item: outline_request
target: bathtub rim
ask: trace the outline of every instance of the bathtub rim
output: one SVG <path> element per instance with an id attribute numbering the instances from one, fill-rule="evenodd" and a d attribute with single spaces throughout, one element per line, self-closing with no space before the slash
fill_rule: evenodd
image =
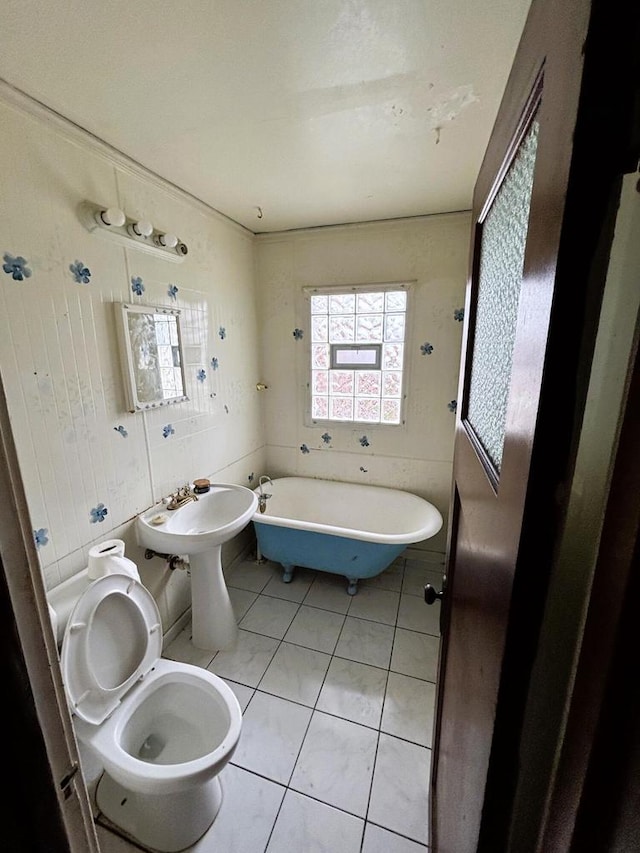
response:
<path id="1" fill-rule="evenodd" d="M 319 478 L 292 476 L 282 476 L 263 484 L 262 490 L 268 493 L 272 485 L 276 487 L 278 482 L 290 481 L 331 484 L 339 486 L 351 486 L 362 489 L 369 489 L 403 496 L 403 500 L 410 499 L 424 505 L 429 517 L 423 526 L 414 530 L 397 534 L 377 532 L 310 521 L 303 521 L 285 516 L 273 515 L 268 512 L 262 513 L 257 508 L 251 520 L 255 523 L 320 533 L 325 535 L 383 544 L 415 544 L 430 539 L 441 530 L 444 522 L 442 515 L 435 505 L 415 494 L 399 489 L 382 486 Z M 260 485 L 254 489 L 255 494 L 260 494 Z"/>

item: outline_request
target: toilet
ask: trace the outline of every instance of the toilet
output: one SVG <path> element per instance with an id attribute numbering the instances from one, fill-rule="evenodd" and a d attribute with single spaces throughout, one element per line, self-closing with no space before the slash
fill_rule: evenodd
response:
<path id="1" fill-rule="evenodd" d="M 222 679 L 202 668 L 161 658 L 162 632 L 160 616 L 154 598 L 135 576 L 113 573 L 94 580 L 87 578 L 64 627 L 61 651 L 62 675 L 78 741 L 90 750 L 104 769 L 96 790 L 97 806 L 108 820 L 139 845 L 161 853 L 175 853 L 194 844 L 211 826 L 223 801 L 219 774 L 232 756 L 241 735 L 242 713 L 235 695 Z M 54 612 L 64 611 L 65 591 L 58 588 L 50 598 Z"/>

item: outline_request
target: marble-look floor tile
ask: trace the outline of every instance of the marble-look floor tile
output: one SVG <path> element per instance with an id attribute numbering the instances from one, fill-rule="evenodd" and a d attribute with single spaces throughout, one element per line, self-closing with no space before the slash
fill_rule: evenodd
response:
<path id="1" fill-rule="evenodd" d="M 295 616 L 284 638 L 286 641 L 331 654 L 335 648 L 345 617 L 341 614 L 331 612 L 308 606 L 302 605 Z"/>
<path id="2" fill-rule="evenodd" d="M 287 631 L 299 607 L 297 603 L 262 595 L 260 595 L 239 623 L 240 628 L 275 638 L 282 639 Z"/>
<path id="3" fill-rule="evenodd" d="M 285 583 L 282 579 L 283 570 L 282 566 L 276 566 L 275 570 L 275 574 L 263 589 L 264 594 L 300 603 L 304 599 L 308 592 L 311 585 L 316 577 L 316 573 L 311 570 L 300 568 L 296 568 L 293 578 L 290 582 Z"/>
<path id="4" fill-rule="evenodd" d="M 257 691 L 251 700 L 243 716 L 243 726 L 240 740 L 232 759 L 232 764 L 245 768 L 282 784 L 286 785 L 289 781 L 312 714 L 310 709 L 284 699 Z"/>
<path id="5" fill-rule="evenodd" d="M 435 704 L 436 684 L 390 671 L 388 681 L 380 730 L 426 747 L 431 747 Z"/>
<path id="6" fill-rule="evenodd" d="M 384 589 L 400 593 L 404 574 L 404 558 L 400 558 L 378 575 L 372 578 L 363 579 L 359 583 L 360 589 L 365 588 L 371 588 Z"/>
<path id="7" fill-rule="evenodd" d="M 443 572 L 436 567 L 425 563 L 407 561 L 403 578 L 402 593 L 418 596 L 424 600 L 424 588 L 427 583 L 431 583 L 438 590 L 442 589 Z"/>
<path id="8" fill-rule="evenodd" d="M 347 582 L 344 577 L 325 573 L 318 573 L 309 590 L 304 600 L 304 604 L 339 613 L 346 614 L 349 609 L 352 597 L 347 594 Z"/>
<path id="9" fill-rule="evenodd" d="M 341 809 L 361 817 L 365 817 L 373 769 L 378 734 L 371 729 L 316 711 L 313 716 L 301 749 L 290 784 L 292 788 Z"/>
<path id="10" fill-rule="evenodd" d="M 220 676 L 251 687 L 256 687 L 261 679 L 278 647 L 279 643 L 277 639 L 264 636 L 239 629 L 236 643 L 233 649 L 218 652 L 216 656 L 207 668 L 211 671 Z"/>
<path id="11" fill-rule="evenodd" d="M 238 683 L 229 679 L 224 679 L 227 684 L 231 688 L 239 702 L 242 711 L 244 711 L 255 691 L 255 689 Z"/>
<path id="12" fill-rule="evenodd" d="M 260 690 L 313 707 L 317 699 L 331 659 L 330 655 L 300 646 L 283 642 L 278 649 L 259 684 Z"/>
<path id="13" fill-rule="evenodd" d="M 254 561 L 247 560 L 239 563 L 234 566 L 225 577 L 227 586 L 230 587 L 236 587 L 250 591 L 260 593 L 275 574 L 275 564 L 269 563 L 259 564 Z"/>
<path id="14" fill-rule="evenodd" d="M 345 621 L 335 652 L 337 656 L 383 668 L 388 668 L 393 644 L 394 629 L 390 626 L 380 623 L 354 618 L 348 616 Z"/>
<path id="15" fill-rule="evenodd" d="M 438 600 L 429 606 L 422 597 L 406 594 L 401 594 L 397 622 L 398 627 L 438 636 L 440 635 L 439 620 L 442 606 Z"/>
<path id="16" fill-rule="evenodd" d="M 362 849 L 362 853 L 427 853 L 427 847 L 367 822 L 365 828 L 364 841 Z"/>
<path id="17" fill-rule="evenodd" d="M 179 633 L 177 637 L 163 650 L 162 657 L 176 661 L 206 668 L 211 662 L 216 653 L 209 651 L 196 648 L 191 641 L 191 622 L 189 625 Z"/>
<path id="18" fill-rule="evenodd" d="M 428 840 L 428 803 L 431 750 L 382 733 L 379 742 L 367 819 L 374 823 L 406 836 L 422 844 L 426 844 Z"/>
<path id="19" fill-rule="evenodd" d="M 316 707 L 319 710 L 377 729 L 380 723 L 388 671 L 382 669 L 344 659 L 334 657 L 329 667 Z"/>
<path id="20" fill-rule="evenodd" d="M 205 835 L 189 849 L 189 853 L 252 853 L 264 851 L 286 790 L 285 787 L 230 764 L 222 772 L 220 778 L 223 791 L 223 802 L 215 821 Z"/>
<path id="21" fill-rule="evenodd" d="M 237 623 L 241 620 L 248 610 L 258 597 L 258 593 L 248 591 L 243 589 L 232 587 L 228 587 L 228 593 Z"/>
<path id="22" fill-rule="evenodd" d="M 435 682 L 437 675 L 439 647 L 439 638 L 429 635 L 403 629 L 397 628 L 395 634 L 390 669 L 397 672 L 430 681 Z"/>
<path id="23" fill-rule="evenodd" d="M 267 848 L 267 853 L 304 853 L 311 851 L 316 853 L 360 853 L 364 821 L 342 811 L 293 791 L 289 790 L 286 795 Z"/>
<path id="24" fill-rule="evenodd" d="M 398 611 L 399 599 L 399 593 L 381 589 L 375 589 L 363 586 L 353 598 L 348 616 L 380 622 L 390 625 L 395 625 Z"/>

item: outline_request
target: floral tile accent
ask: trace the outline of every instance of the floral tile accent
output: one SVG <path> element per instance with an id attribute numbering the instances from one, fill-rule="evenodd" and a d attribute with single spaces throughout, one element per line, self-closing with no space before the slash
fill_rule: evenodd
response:
<path id="1" fill-rule="evenodd" d="M 326 444 L 330 443 L 332 439 L 332 436 L 326 432 L 321 436 L 322 441 Z"/>
<path id="2" fill-rule="evenodd" d="M 48 534 L 48 529 L 44 528 L 40 528 L 33 531 L 34 541 L 37 548 L 43 547 L 47 545 L 49 541 Z"/>
<path id="3" fill-rule="evenodd" d="M 211 362 L 211 368 L 216 371 L 219 367 L 219 361 L 217 357 L 212 357 Z"/>
<path id="4" fill-rule="evenodd" d="M 453 400 L 448 403 L 448 408 L 450 412 L 455 413 L 456 413 L 457 409 L 457 400 Z"/>
<path id="5" fill-rule="evenodd" d="M 145 289 L 142 278 L 138 276 L 131 277 L 131 289 L 136 295 L 141 296 Z"/>
<path id="6" fill-rule="evenodd" d="M 163 437 L 166 438 L 173 434 L 175 434 L 175 430 L 172 424 L 168 424 L 162 427 L 162 429 Z"/>
<path id="7" fill-rule="evenodd" d="M 12 279 L 16 281 L 22 281 L 32 275 L 32 272 L 27 265 L 28 261 L 23 256 L 14 256 L 7 252 L 3 256 L 3 270 L 6 274 L 11 275 Z"/>
<path id="8" fill-rule="evenodd" d="M 203 382 L 205 381 L 206 377 L 206 373 L 204 369 L 199 369 L 196 375 L 198 381 Z"/>
<path id="9" fill-rule="evenodd" d="M 295 340 L 300 340 L 303 338 L 304 334 L 303 330 L 296 328 L 292 333 Z"/>
<path id="10" fill-rule="evenodd" d="M 221 340 L 224 340 L 226 337 L 226 328 L 222 326 L 220 326 L 218 332 L 218 334 Z"/>
<path id="11" fill-rule="evenodd" d="M 367 447 L 371 444 L 370 443 L 366 435 L 363 435 L 359 440 L 360 445 L 363 447 Z"/>
<path id="12" fill-rule="evenodd" d="M 368 473 L 368 469 L 362 466 L 360 466 L 360 472 L 364 473 Z"/>
<path id="13" fill-rule="evenodd" d="M 464 308 L 458 308 L 460 309 L 455 309 L 453 313 L 453 316 L 456 321 L 461 322 L 464 320 Z"/>
<path id="14" fill-rule="evenodd" d="M 304 454 L 308 454 L 311 452 L 306 444 L 302 444 L 300 447 L 300 451 Z"/>
<path id="15" fill-rule="evenodd" d="M 178 290 L 179 290 L 177 286 L 173 284 L 169 284 L 167 292 L 169 297 L 175 300 L 177 297 Z"/>
<path id="16" fill-rule="evenodd" d="M 253 473 L 255 472 L 251 472 L 248 476 L 247 479 L 249 483 L 253 482 L 255 474 Z"/>
<path id="17" fill-rule="evenodd" d="M 423 356 L 424 355 L 428 355 L 432 354 L 434 349 L 433 345 L 427 342 L 425 342 L 420 346 L 420 350 Z"/>
<path id="18" fill-rule="evenodd" d="M 123 425 L 119 425 L 119 426 L 113 428 L 117 432 L 124 438 L 128 437 L 128 432 Z"/>
<path id="19" fill-rule="evenodd" d="M 99 503 L 98 505 L 90 510 L 90 517 L 91 523 L 99 523 L 103 522 L 108 513 L 108 509 L 106 507 L 103 503 Z"/>
<path id="20" fill-rule="evenodd" d="M 77 284 L 89 284 L 91 275 L 90 269 L 84 265 L 83 261 L 77 260 L 75 262 L 69 265 L 69 269 L 73 276 Z"/>

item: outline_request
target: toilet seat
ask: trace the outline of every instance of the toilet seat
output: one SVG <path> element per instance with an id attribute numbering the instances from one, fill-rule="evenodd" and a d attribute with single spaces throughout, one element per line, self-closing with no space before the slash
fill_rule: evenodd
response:
<path id="1" fill-rule="evenodd" d="M 132 686 L 148 673 L 161 656 L 162 644 L 161 620 L 154 598 L 142 584 L 129 576 L 114 574 L 102 577 L 92 583 L 79 598 L 68 621 L 61 648 L 61 663 L 63 679 L 72 712 L 90 724 L 99 725 L 110 716 Z"/>

